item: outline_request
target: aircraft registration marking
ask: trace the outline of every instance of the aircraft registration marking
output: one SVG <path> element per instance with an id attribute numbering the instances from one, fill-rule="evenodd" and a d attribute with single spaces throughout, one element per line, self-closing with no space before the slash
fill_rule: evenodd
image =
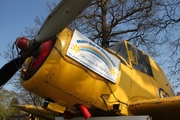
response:
<path id="1" fill-rule="evenodd" d="M 70 57 L 87 67 L 98 74 L 105 78 L 114 83 L 116 83 L 117 78 L 119 73 L 119 69 L 120 61 L 119 59 L 112 55 L 102 48 L 82 34 L 76 30 L 75 30 L 69 46 L 66 54 Z"/>
<path id="2" fill-rule="evenodd" d="M 169 97 L 169 94 L 165 92 L 162 88 L 159 88 L 159 93 L 158 93 L 160 98 L 164 98 Z"/>

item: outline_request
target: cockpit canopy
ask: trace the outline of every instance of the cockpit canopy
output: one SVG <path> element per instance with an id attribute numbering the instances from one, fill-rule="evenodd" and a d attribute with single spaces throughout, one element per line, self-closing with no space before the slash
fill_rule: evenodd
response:
<path id="1" fill-rule="evenodd" d="M 116 53 L 116 56 L 120 59 L 123 64 L 132 66 L 134 68 L 142 72 L 151 76 L 153 76 L 151 67 L 149 59 L 149 56 L 142 51 L 140 50 L 136 47 L 132 45 L 126 41 L 121 41 L 115 44 L 110 46 L 109 49 L 111 52 L 112 50 L 115 55 Z"/>

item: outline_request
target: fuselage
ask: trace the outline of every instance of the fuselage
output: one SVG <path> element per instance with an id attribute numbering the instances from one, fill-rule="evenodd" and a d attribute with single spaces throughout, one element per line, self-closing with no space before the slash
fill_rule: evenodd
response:
<path id="1" fill-rule="evenodd" d="M 79 41 L 77 39 L 77 43 L 81 43 L 81 47 L 85 47 L 90 49 L 79 49 L 77 46 L 80 44 L 74 44 L 73 48 L 70 46 L 73 35 L 73 31 L 68 29 L 64 29 L 58 36 L 54 42 L 50 43 L 46 43 L 48 47 L 43 54 L 40 54 L 37 58 L 32 57 L 28 58 L 24 64 L 26 67 L 21 73 L 20 79 L 23 86 L 25 88 L 29 91 L 47 100 L 51 100 L 55 102 L 59 105 L 63 107 L 68 111 L 72 113 L 76 112 L 76 105 L 81 104 L 85 106 L 89 109 L 99 111 L 105 111 L 97 114 L 102 115 L 105 113 L 120 115 L 133 115 L 128 108 L 128 104 L 134 101 L 157 98 L 174 96 L 173 90 L 162 69 L 156 64 L 154 60 L 142 51 L 125 41 L 120 42 L 105 49 L 104 49 L 92 42 L 86 42 L 84 38 Z M 81 59 L 76 56 L 75 57 L 76 52 L 84 50 L 81 54 Z M 108 66 L 113 66 L 113 62 L 115 64 L 113 70 L 108 68 L 102 67 L 104 64 Z M 89 59 L 83 54 L 87 53 L 93 58 Z M 94 46 L 99 49 L 102 49 L 99 51 L 92 49 Z M 72 53 L 68 51 L 74 49 L 75 53 L 71 54 Z M 86 62 L 84 63 L 78 62 L 80 60 Z M 115 60 L 111 58 L 117 58 Z M 91 52 L 87 50 L 91 50 Z M 112 65 L 108 64 L 112 63 Z"/>

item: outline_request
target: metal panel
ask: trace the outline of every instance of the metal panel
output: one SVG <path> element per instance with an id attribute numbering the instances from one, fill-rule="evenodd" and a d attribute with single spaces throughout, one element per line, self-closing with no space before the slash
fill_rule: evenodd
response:
<path id="1" fill-rule="evenodd" d="M 51 39 L 62 30 L 71 22 L 87 7 L 91 1 L 92 0 L 64 0 L 60 2 L 47 18 L 43 25 L 42 26 L 39 32 L 37 38 L 36 36 L 36 41 L 39 42 L 43 42 L 49 39 Z"/>

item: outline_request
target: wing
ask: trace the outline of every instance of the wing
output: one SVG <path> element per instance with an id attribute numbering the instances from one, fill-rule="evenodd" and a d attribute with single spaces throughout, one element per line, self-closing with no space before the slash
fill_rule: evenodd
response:
<path id="1" fill-rule="evenodd" d="M 129 104 L 129 110 L 135 115 L 148 115 L 152 116 L 152 119 L 155 120 L 175 120 L 180 119 L 180 113 L 179 115 L 180 107 L 180 96 L 176 96 L 178 97 L 173 97 L 163 98 L 153 99 L 138 101 L 133 102 Z"/>
<path id="2" fill-rule="evenodd" d="M 56 116 L 57 117 L 60 116 L 60 113 L 52 111 L 45 109 L 40 106 L 28 105 L 14 105 L 12 106 L 16 107 L 21 110 L 29 113 L 32 114 L 38 118 L 40 118 L 46 120 L 54 120 Z"/>

